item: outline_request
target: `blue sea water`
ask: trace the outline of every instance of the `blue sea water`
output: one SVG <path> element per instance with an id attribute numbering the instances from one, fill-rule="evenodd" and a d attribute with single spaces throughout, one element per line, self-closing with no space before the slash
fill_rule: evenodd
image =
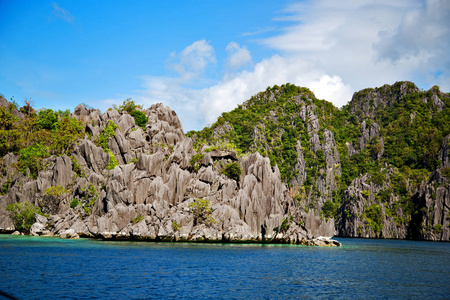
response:
<path id="1" fill-rule="evenodd" d="M 287 299 L 291 298 L 310 299 L 322 298 L 345 299 L 450 299 L 450 243 L 337 238 L 344 245 L 338 248 L 295 246 L 290 245 L 169 243 L 99 241 L 94 239 L 64 240 L 56 238 L 0 235 L 0 291 L 21 299 L 226 299 Z"/>

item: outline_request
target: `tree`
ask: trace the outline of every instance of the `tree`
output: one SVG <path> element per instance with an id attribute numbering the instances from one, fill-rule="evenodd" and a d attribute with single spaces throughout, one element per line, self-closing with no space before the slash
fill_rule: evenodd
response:
<path id="1" fill-rule="evenodd" d="M 337 206 L 331 201 L 327 200 L 326 202 L 325 200 L 323 207 L 322 206 L 322 211 L 323 215 L 326 219 L 334 217 L 335 213 L 336 215 Z"/>
<path id="2" fill-rule="evenodd" d="M 15 225 L 16 230 L 23 232 L 29 232 L 30 228 L 35 221 L 35 213 L 40 213 L 40 209 L 26 202 L 20 202 L 18 203 L 11 204 L 6 207 L 6 210 L 10 212 L 11 217 Z"/>
<path id="3" fill-rule="evenodd" d="M 11 129 L 11 128 L 13 125 L 14 117 L 11 112 L 10 112 L 6 110 L 2 107 L 0 107 L 0 129 L 4 129 L 6 130 Z"/>
<path id="4" fill-rule="evenodd" d="M 36 112 L 33 108 L 34 103 L 30 100 L 32 99 L 27 99 L 25 98 L 24 102 L 24 106 L 21 107 L 19 111 L 26 115 L 31 115 L 31 114 Z"/>
<path id="5" fill-rule="evenodd" d="M 42 165 L 42 159 L 48 156 L 47 147 L 46 147 L 39 143 L 30 146 L 21 150 L 20 149 L 19 165 L 19 169 L 25 176 L 28 168 L 30 172 L 31 178 L 35 179 L 39 170 L 41 169 Z"/>
<path id="6" fill-rule="evenodd" d="M 121 106 L 119 106 L 117 110 L 120 111 L 125 111 L 129 114 L 131 115 L 133 112 L 134 111 L 138 109 L 142 109 L 142 106 L 140 105 L 135 104 L 135 102 L 129 98 L 125 100 Z"/>
<path id="7" fill-rule="evenodd" d="M 38 128 L 43 129 L 51 130 L 55 128 L 56 124 L 58 121 L 58 113 L 53 111 L 52 109 L 43 109 L 38 112 L 38 119 L 36 123 L 38 127 Z"/>
<path id="8" fill-rule="evenodd" d="M 81 138 L 84 132 L 84 128 L 82 123 L 76 119 L 71 117 L 64 117 L 56 124 L 56 129 L 53 134 L 53 148 L 59 153 L 64 152 L 68 152 L 77 140 L 79 138 Z"/>
<path id="9" fill-rule="evenodd" d="M 129 98 L 124 101 L 122 105 L 117 108 L 118 111 L 124 111 L 133 116 L 136 124 L 145 130 L 145 127 L 148 121 L 148 119 L 145 114 L 142 110 L 143 108 L 141 105 L 135 104 L 135 102 Z"/>
<path id="10" fill-rule="evenodd" d="M 137 125 L 144 129 L 145 130 L 146 125 L 148 121 L 148 119 L 144 112 L 143 112 L 139 110 L 136 110 L 131 113 L 131 115 L 134 117 L 136 125 Z"/>
<path id="11" fill-rule="evenodd" d="M 198 224 L 203 224 L 210 225 L 216 222 L 212 215 L 213 210 L 212 209 L 209 205 L 211 204 L 210 203 L 208 199 L 196 199 L 196 200 L 188 205 L 188 208 L 191 208 L 195 218 L 195 223 Z"/>

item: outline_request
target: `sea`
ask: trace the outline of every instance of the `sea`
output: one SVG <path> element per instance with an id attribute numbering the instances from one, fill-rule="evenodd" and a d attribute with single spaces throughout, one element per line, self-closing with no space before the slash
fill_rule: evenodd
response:
<path id="1" fill-rule="evenodd" d="M 91 239 L 65 240 L 53 237 L 41 237 L 0 235 L 0 299 L 31 299 L 322 299 L 450 299 L 450 243 L 418 241 L 336 238 L 343 247 L 325 247 L 259 244 L 187 243 L 170 243 L 119 241 L 106 241 Z"/>

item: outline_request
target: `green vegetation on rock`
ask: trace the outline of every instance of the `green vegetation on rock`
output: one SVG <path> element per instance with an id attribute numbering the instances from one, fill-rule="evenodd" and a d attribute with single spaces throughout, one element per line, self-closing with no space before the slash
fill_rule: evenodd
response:
<path id="1" fill-rule="evenodd" d="M 136 224 L 142 221 L 143 219 L 144 221 L 144 216 L 143 216 L 139 214 L 132 220 L 133 225 L 134 224 Z"/>
<path id="2" fill-rule="evenodd" d="M 371 206 L 367 208 L 365 212 L 367 221 L 368 221 L 370 226 L 375 233 L 380 233 L 383 228 L 382 221 L 382 215 L 381 208 L 380 206 L 376 204 L 372 204 Z"/>
<path id="3" fill-rule="evenodd" d="M 113 138 L 115 135 L 115 129 L 120 129 L 118 125 L 113 122 L 114 121 L 109 120 L 107 124 L 101 132 L 96 141 L 97 145 L 101 147 L 105 152 L 109 154 L 110 158 L 109 162 L 107 166 L 107 169 L 111 170 L 118 166 L 118 162 L 115 156 L 111 151 L 109 148 L 109 140 Z"/>
<path id="4" fill-rule="evenodd" d="M 176 221 L 172 221 L 172 227 L 173 231 L 177 232 L 180 231 L 181 227 Z"/>
<path id="5" fill-rule="evenodd" d="M 79 203 L 78 199 L 74 198 L 70 203 L 70 207 L 73 209 L 77 207 L 79 204 Z"/>
<path id="6" fill-rule="evenodd" d="M 19 158 L 18 169 L 25 175 L 28 169 L 30 177 L 34 179 L 43 167 L 42 160 L 52 155 L 70 154 L 77 140 L 81 138 L 84 134 L 84 125 L 76 119 L 69 116 L 69 111 L 54 111 L 51 109 L 43 109 L 37 112 L 32 108 L 30 103 L 25 100 L 26 104 L 18 112 L 16 105 L 12 105 L 7 109 L 0 107 L 0 158 L 10 152 L 14 153 Z M 19 117 L 13 116 L 13 110 L 16 115 L 22 115 Z"/>
<path id="7" fill-rule="evenodd" d="M 31 178 L 36 179 L 38 171 L 42 168 L 42 159 L 48 156 L 48 148 L 43 145 L 39 143 L 37 143 L 21 150 L 20 149 L 19 164 L 19 169 L 25 176 L 28 170 L 29 170 Z"/>
<path id="8" fill-rule="evenodd" d="M 414 232 L 421 231 L 423 217 L 430 219 L 423 210 L 423 202 L 414 201 L 413 196 L 435 171 L 439 170 L 443 177 L 450 179 L 450 171 L 442 165 L 442 142 L 450 133 L 450 94 L 440 92 L 438 86 L 426 91 L 421 91 L 411 82 L 398 82 L 392 85 L 366 89 L 355 93 L 352 100 L 340 109 L 325 101 L 317 99 L 310 90 L 289 84 L 267 88 L 233 110 L 222 114 L 214 124 L 199 131 L 191 131 L 186 134 L 193 138 L 195 148 L 200 149 L 205 146 L 216 147 L 228 143 L 234 145 L 237 150 L 245 155 L 257 151 L 270 158 L 272 166 L 278 165 L 282 179 L 291 189 L 291 196 L 304 206 L 306 210 L 318 208 L 324 218 L 343 218 L 351 213 L 347 207 L 350 203 L 345 192 L 357 178 L 364 179 L 366 184 L 372 183 L 380 192 L 372 194 L 365 188 L 359 190 L 367 206 L 357 218 L 362 218 L 364 212 L 369 227 L 378 235 L 382 229 L 381 206 L 385 209 L 387 216 L 402 226 L 406 226 Z M 334 153 L 333 146 L 337 149 L 338 154 Z"/>
<path id="9" fill-rule="evenodd" d="M 56 112 L 51 109 L 43 109 L 38 112 L 38 118 L 36 122 L 37 128 L 42 129 L 52 130 L 56 128 L 56 125 L 58 121 L 59 117 L 58 113 Z"/>
<path id="10" fill-rule="evenodd" d="M 115 129 L 119 128 L 119 126 L 112 121 L 110 119 L 108 122 L 97 138 L 96 142 L 98 146 L 105 150 L 105 149 L 109 149 L 109 148 L 108 144 L 110 139 L 112 139 L 115 135 Z"/>
<path id="11" fill-rule="evenodd" d="M 336 204 L 331 201 L 327 200 L 328 201 L 325 201 L 323 206 L 322 209 L 322 213 L 323 215 L 326 219 L 335 217 L 337 212 L 337 204 Z"/>
<path id="12" fill-rule="evenodd" d="M 213 210 L 210 206 L 210 203 L 208 199 L 196 199 L 196 200 L 189 204 L 188 206 L 192 211 L 194 215 L 194 219 L 196 224 L 202 224 L 211 225 L 216 222 L 212 215 Z"/>
<path id="13" fill-rule="evenodd" d="M 200 167 L 200 163 L 203 158 L 203 154 L 202 153 L 198 153 L 198 154 L 193 155 L 190 161 L 190 164 L 196 173 L 198 171 Z"/>
<path id="14" fill-rule="evenodd" d="M 12 219 L 15 225 L 16 230 L 23 232 L 29 232 L 31 227 L 35 221 L 35 213 L 41 214 L 40 209 L 26 202 L 20 202 L 8 205 L 7 204 L 6 210 L 10 212 L 11 219 Z"/>
<path id="15" fill-rule="evenodd" d="M 79 203 L 81 204 L 84 211 L 87 215 L 90 215 L 92 207 L 93 207 L 100 193 L 96 189 L 95 185 L 91 184 L 89 184 L 79 189 L 79 196 L 80 198 Z M 72 201 L 75 208 L 78 204 L 78 203 Z"/>
<path id="16" fill-rule="evenodd" d="M 130 98 L 129 98 L 125 100 L 118 108 L 114 107 L 117 111 L 125 111 L 129 114 L 131 115 L 133 112 L 139 109 L 143 109 L 141 105 L 134 104 L 136 103 Z"/>
<path id="17" fill-rule="evenodd" d="M 242 172 L 240 165 L 236 162 L 232 162 L 232 163 L 227 164 L 221 171 L 220 173 L 225 175 L 231 179 L 232 179 L 238 182 L 240 181 L 240 177 Z"/>
<path id="18" fill-rule="evenodd" d="M 136 125 L 140 126 L 141 128 L 145 130 L 146 125 L 148 121 L 148 119 L 143 111 L 136 110 L 131 113 L 131 114 L 134 118 L 136 123 Z"/>
<path id="19" fill-rule="evenodd" d="M 140 105 L 135 104 L 135 102 L 129 98 L 124 101 L 122 105 L 117 108 L 118 111 L 126 111 L 126 112 L 134 117 L 136 125 L 140 126 L 141 128 L 145 130 L 145 127 L 148 121 L 148 119 L 145 114 L 142 110 L 142 106 Z"/>

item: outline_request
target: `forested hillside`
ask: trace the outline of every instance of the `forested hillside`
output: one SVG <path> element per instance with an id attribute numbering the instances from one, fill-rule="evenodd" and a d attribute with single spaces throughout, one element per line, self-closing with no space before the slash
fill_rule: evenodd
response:
<path id="1" fill-rule="evenodd" d="M 412 82 L 398 82 L 375 89 L 366 89 L 355 93 L 352 100 L 340 110 L 327 101 L 319 100 L 307 89 L 288 84 L 270 88 L 256 95 L 229 113 L 223 113 L 216 123 L 198 132 L 189 132 L 197 149 L 207 146 L 235 149 L 239 153 L 259 152 L 269 157 L 272 165 L 278 164 L 283 181 L 289 186 L 291 196 L 307 209 L 313 209 L 320 212 L 323 218 L 336 218 L 339 235 L 349 236 L 449 240 L 450 169 L 448 147 L 450 131 L 450 97 L 436 86 L 427 91 L 420 91 Z"/>

